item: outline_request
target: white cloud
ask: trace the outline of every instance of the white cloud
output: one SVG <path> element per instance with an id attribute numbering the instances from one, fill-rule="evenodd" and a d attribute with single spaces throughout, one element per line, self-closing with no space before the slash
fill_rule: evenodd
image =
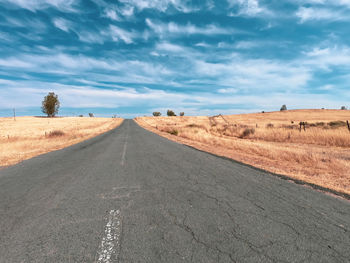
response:
<path id="1" fill-rule="evenodd" d="M 115 41 L 119 41 L 121 40 L 127 44 L 129 44 L 133 43 L 133 39 L 135 36 L 135 34 L 131 32 L 125 30 L 113 25 L 110 25 L 110 34 L 111 38 Z"/>
<path id="2" fill-rule="evenodd" d="M 178 0 L 121 0 L 122 3 L 127 4 L 133 6 L 139 10 L 148 9 L 155 9 L 159 11 L 164 12 L 171 6 L 178 10 L 179 11 L 187 13 L 190 12 L 197 10 L 193 8 L 192 8 L 187 5 L 186 1 Z"/>
<path id="3" fill-rule="evenodd" d="M 156 45 L 156 49 L 159 50 L 163 51 L 176 52 L 184 52 L 184 47 L 177 45 L 166 42 L 162 42 L 164 43 L 159 43 Z"/>
<path id="4" fill-rule="evenodd" d="M 300 20 L 301 24 L 307 21 L 315 20 L 313 21 L 322 20 L 330 20 L 334 21 L 339 20 L 345 20 L 349 19 L 349 17 L 345 15 L 340 11 L 326 8 L 306 7 L 300 7 L 296 14 L 296 15 Z"/>
<path id="5" fill-rule="evenodd" d="M 228 94 L 237 93 L 238 91 L 238 89 L 234 88 L 222 88 L 218 90 L 218 93 Z"/>
<path id="6" fill-rule="evenodd" d="M 198 42 L 200 43 L 196 43 L 195 46 L 200 47 L 208 48 L 212 46 L 204 42 Z"/>
<path id="7" fill-rule="evenodd" d="M 80 41 L 88 43 L 92 43 L 103 44 L 105 40 L 105 37 L 103 36 L 98 32 L 89 31 L 81 30 L 74 30 L 74 31 L 78 36 Z"/>
<path id="8" fill-rule="evenodd" d="M 200 35 L 227 35 L 239 32 L 231 28 L 224 28 L 211 24 L 207 25 L 204 27 L 199 27 L 190 23 L 184 25 L 180 25 L 173 22 L 165 23 L 153 21 L 147 17 L 146 23 L 152 30 L 161 36 L 176 35 L 184 35 L 182 34 L 193 35 L 197 34 Z"/>
<path id="9" fill-rule="evenodd" d="M 272 60 L 256 59 L 245 59 L 239 56 L 225 63 L 211 63 L 203 61 L 197 61 L 195 64 L 196 73 L 205 78 L 214 78 L 215 80 L 213 84 L 224 86 L 232 86 L 254 91 L 267 89 L 273 91 L 279 90 L 283 88 L 287 90 L 293 90 L 303 88 L 311 78 L 311 72 L 305 67 L 298 66 L 291 63 L 284 63 Z"/>
<path id="10" fill-rule="evenodd" d="M 110 18 L 111 20 L 120 21 L 121 21 L 121 19 L 115 10 L 110 9 L 106 9 L 105 12 L 106 17 Z"/>
<path id="11" fill-rule="evenodd" d="M 333 7 L 343 7 L 350 8 L 350 0 L 288 0 L 294 3 L 296 3 L 300 5 L 304 5 L 308 4 L 316 6 Z"/>
<path id="12" fill-rule="evenodd" d="M 306 65 L 311 66 L 314 68 L 321 68 L 327 70 L 334 66 L 340 66 L 345 67 L 350 69 L 350 48 L 346 46 L 341 47 L 336 46 L 332 47 L 328 47 L 324 48 L 316 47 L 309 51 L 304 53 L 307 56 L 300 62 Z"/>
<path id="13" fill-rule="evenodd" d="M 55 26 L 63 31 L 68 32 L 70 29 L 70 22 L 62 18 L 56 18 L 52 20 L 54 21 L 53 22 Z"/>
<path id="14" fill-rule="evenodd" d="M 244 16 L 256 16 L 262 14 L 267 14 L 271 15 L 271 12 L 264 8 L 259 5 L 259 1 L 257 0 L 227 0 L 228 3 L 230 7 L 238 7 L 238 12 L 234 13 L 233 12 L 229 13 L 229 16 L 239 16 L 243 15 Z"/>
<path id="15" fill-rule="evenodd" d="M 33 11 L 44 9 L 51 7 L 57 8 L 57 9 L 65 11 L 77 11 L 74 7 L 75 3 L 76 5 L 76 0 L 1 0 L 1 2 L 14 5 L 19 7 Z"/>

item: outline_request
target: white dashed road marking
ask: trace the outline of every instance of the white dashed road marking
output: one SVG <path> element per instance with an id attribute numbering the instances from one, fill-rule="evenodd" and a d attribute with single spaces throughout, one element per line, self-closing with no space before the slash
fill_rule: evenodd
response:
<path id="1" fill-rule="evenodd" d="M 125 139 L 124 147 L 123 149 L 121 161 L 121 165 L 124 166 L 125 162 L 125 158 L 127 147 L 128 134 L 129 128 L 129 123 L 128 121 L 127 132 Z"/>
<path id="2" fill-rule="evenodd" d="M 125 162 L 125 158 L 127 146 L 127 137 L 126 139 L 123 150 L 121 162 L 121 165 L 124 166 Z"/>
<path id="3" fill-rule="evenodd" d="M 104 235 L 101 242 L 97 255 L 97 263 L 109 263 L 116 262 L 118 258 L 119 254 L 120 243 L 121 227 L 121 217 L 120 210 L 111 210 L 108 215 L 108 220 L 104 231 Z"/>

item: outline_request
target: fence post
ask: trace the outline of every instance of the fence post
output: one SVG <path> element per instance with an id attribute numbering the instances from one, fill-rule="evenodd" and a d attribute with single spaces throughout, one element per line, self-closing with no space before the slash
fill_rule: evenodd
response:
<path id="1" fill-rule="evenodd" d="M 348 120 L 347 121 L 347 126 L 350 133 L 350 124 Z"/>

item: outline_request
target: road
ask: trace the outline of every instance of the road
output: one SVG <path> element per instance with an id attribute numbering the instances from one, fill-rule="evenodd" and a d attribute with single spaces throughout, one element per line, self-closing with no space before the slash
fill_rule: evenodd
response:
<path id="1" fill-rule="evenodd" d="M 0 262 L 204 262 L 350 262 L 350 202 L 276 177 L 256 169 L 175 143 L 143 129 L 131 120 L 125 120 L 121 126 L 107 133 L 68 148 L 36 157 L 0 171 Z"/>

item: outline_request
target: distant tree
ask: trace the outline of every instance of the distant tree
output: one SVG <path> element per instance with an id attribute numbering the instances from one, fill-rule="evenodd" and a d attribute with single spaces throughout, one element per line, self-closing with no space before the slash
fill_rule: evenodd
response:
<path id="1" fill-rule="evenodd" d="M 90 116 L 88 117 L 94 117 L 94 114 L 92 113 L 87 114 Z"/>
<path id="2" fill-rule="evenodd" d="M 173 112 L 175 111 L 170 110 L 167 110 L 167 116 L 175 116 L 177 115 Z"/>
<path id="3" fill-rule="evenodd" d="M 282 105 L 281 109 L 279 110 L 282 111 L 286 111 L 287 110 L 287 106 L 286 105 Z"/>
<path id="4" fill-rule="evenodd" d="M 79 117 L 83 117 L 83 115 L 79 115 Z"/>
<path id="5" fill-rule="evenodd" d="M 181 113 L 178 115 L 183 116 L 186 114 L 184 112 L 179 112 Z"/>
<path id="6" fill-rule="evenodd" d="M 153 112 L 153 116 L 157 117 L 162 115 L 161 114 L 160 112 L 159 112 Z"/>
<path id="7" fill-rule="evenodd" d="M 60 107 L 60 103 L 57 95 L 53 92 L 49 92 L 47 96 L 45 96 L 43 101 L 42 102 L 42 112 L 46 114 L 47 114 L 48 117 L 54 117 L 58 112 Z"/>
<path id="8" fill-rule="evenodd" d="M 346 106 L 342 106 L 341 109 L 342 110 L 347 110 Z"/>

